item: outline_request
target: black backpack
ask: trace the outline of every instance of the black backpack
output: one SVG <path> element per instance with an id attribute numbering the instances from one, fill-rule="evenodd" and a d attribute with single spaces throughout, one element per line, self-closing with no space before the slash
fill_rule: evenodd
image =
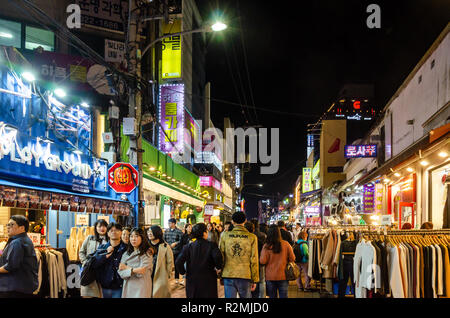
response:
<path id="1" fill-rule="evenodd" d="M 299 245 L 296 241 L 293 249 L 296 260 L 295 261 L 296 263 L 300 263 L 304 255 L 303 254 L 301 247 L 302 244 L 308 244 L 305 242 L 301 242 Z"/>

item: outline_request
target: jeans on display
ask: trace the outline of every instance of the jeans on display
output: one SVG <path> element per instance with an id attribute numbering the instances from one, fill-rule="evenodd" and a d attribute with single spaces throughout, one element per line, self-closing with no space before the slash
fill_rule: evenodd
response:
<path id="1" fill-rule="evenodd" d="M 297 263 L 297 267 L 299 268 L 300 274 L 297 280 L 297 284 L 298 288 L 301 288 L 310 289 L 310 279 L 308 275 L 308 263 Z M 303 286 L 302 277 L 302 273 L 305 281 L 305 286 Z"/>
<path id="2" fill-rule="evenodd" d="M 267 293 L 270 299 L 271 298 L 288 298 L 288 291 L 289 283 L 286 279 L 282 281 L 266 281 Z"/>
<path id="3" fill-rule="evenodd" d="M 224 286 L 225 298 L 237 298 L 238 293 L 240 298 L 252 298 L 251 289 L 251 281 L 248 279 L 230 278 L 232 279 L 224 278 Z"/>
<path id="4" fill-rule="evenodd" d="M 122 296 L 122 288 L 118 289 L 108 289 L 102 288 L 103 299 L 104 298 L 121 298 Z"/>
<path id="5" fill-rule="evenodd" d="M 341 298 L 345 297 L 345 295 L 347 287 L 349 277 L 350 277 L 352 284 L 352 286 L 354 286 L 353 282 L 354 282 L 353 261 L 353 257 L 345 257 L 343 260 L 343 279 L 339 281 L 339 288 L 338 297 Z"/>

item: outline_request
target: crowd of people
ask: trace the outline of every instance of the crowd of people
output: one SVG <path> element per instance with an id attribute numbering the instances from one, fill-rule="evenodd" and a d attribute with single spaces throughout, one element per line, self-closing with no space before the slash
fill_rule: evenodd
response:
<path id="1" fill-rule="evenodd" d="M 82 279 L 80 293 L 82 298 L 171 298 L 169 281 L 174 271 L 175 283 L 181 287 L 185 285 L 187 298 L 203 298 L 218 297 L 218 280 L 223 285 L 226 298 L 266 298 L 286 298 L 289 282 L 284 271 L 289 262 L 295 262 L 302 275 L 297 280 L 298 289 L 310 290 L 309 279 L 307 275 L 308 257 L 307 233 L 297 224 L 295 228 L 287 228 L 282 220 L 275 225 L 258 224 L 257 220 L 247 220 L 244 212 L 235 212 L 232 217 L 232 222 L 221 224 L 210 223 L 186 224 L 182 230 L 178 228 L 175 219 L 169 219 L 169 228 L 164 231 L 160 226 L 154 225 L 147 229 L 122 227 L 119 223 L 108 223 L 100 218 L 94 225 L 94 234 L 86 238 L 79 252 L 82 270 L 82 275 L 92 272 L 92 280 L 87 282 Z M 38 279 L 38 266 L 32 242 L 27 235 L 29 224 L 24 216 L 13 216 L 7 226 L 10 238 L 0 259 L 0 297 L 23 297 L 32 295 Z"/>

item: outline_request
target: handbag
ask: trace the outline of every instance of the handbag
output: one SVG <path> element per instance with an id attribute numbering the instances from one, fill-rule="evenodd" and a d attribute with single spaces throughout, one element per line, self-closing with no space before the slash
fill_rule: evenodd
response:
<path id="1" fill-rule="evenodd" d="M 98 252 L 94 252 L 94 253 L 88 255 L 87 260 L 85 264 L 82 269 L 82 271 L 80 277 L 80 284 L 83 286 L 87 286 L 96 280 L 96 271 L 93 265 L 94 265 L 95 259 L 95 254 Z M 105 250 L 98 253 L 101 254 L 105 254 L 108 252 Z"/>
<path id="2" fill-rule="evenodd" d="M 296 280 L 300 275 L 300 271 L 295 262 L 288 262 L 285 269 L 286 280 L 291 281 Z"/>

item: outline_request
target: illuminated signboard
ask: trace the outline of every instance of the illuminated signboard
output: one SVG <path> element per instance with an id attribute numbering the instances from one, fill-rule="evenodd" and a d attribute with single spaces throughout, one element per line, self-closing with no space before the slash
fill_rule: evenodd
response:
<path id="1" fill-rule="evenodd" d="M 304 209 L 304 213 L 307 214 L 316 214 L 314 215 L 320 214 L 320 206 L 306 206 Z"/>
<path id="2" fill-rule="evenodd" d="M 314 148 L 314 135 L 310 134 L 308 134 L 307 137 L 307 157 L 308 159 L 310 155 Z"/>
<path id="3" fill-rule="evenodd" d="M 319 159 L 312 170 L 312 178 L 313 180 L 317 178 L 319 174 L 320 170 L 320 159 Z"/>
<path id="4" fill-rule="evenodd" d="M 221 182 L 217 180 L 211 176 L 200 176 L 200 186 L 205 187 L 213 187 L 219 191 L 222 191 L 222 186 Z"/>
<path id="5" fill-rule="evenodd" d="M 181 35 L 175 35 L 169 37 L 162 40 L 162 60 L 161 75 L 162 79 L 166 79 L 181 78 L 182 64 Z M 163 23 L 163 29 L 163 35 L 177 33 L 181 32 L 181 19 L 177 19 L 171 23 Z"/>
<path id="6" fill-rule="evenodd" d="M 344 150 L 345 152 L 345 158 L 362 158 L 373 157 L 377 157 L 377 145 L 346 145 Z"/>
<path id="7" fill-rule="evenodd" d="M 363 189 L 364 196 L 363 194 L 364 209 L 364 213 L 373 213 L 374 211 L 375 187 L 373 184 L 369 185 L 371 184 L 367 185 L 364 185 L 364 191 Z"/>
<path id="8" fill-rule="evenodd" d="M 303 168 L 302 181 L 303 179 L 302 186 L 302 193 L 308 192 L 313 190 L 313 188 L 311 180 L 311 168 Z"/>
<path id="9" fill-rule="evenodd" d="M 238 168 L 236 168 L 235 175 L 235 184 L 236 188 L 240 188 L 240 169 Z"/>
<path id="10" fill-rule="evenodd" d="M 339 118 L 343 118 L 349 120 L 355 120 L 359 121 L 364 120 L 368 121 L 372 120 L 376 113 L 374 109 L 369 104 L 369 100 L 360 100 L 354 99 L 348 100 L 342 99 L 344 100 L 340 100 L 334 111 L 336 113 L 335 116 Z"/>
<path id="11" fill-rule="evenodd" d="M 159 115 L 161 125 L 159 129 L 159 140 L 160 150 L 165 153 L 169 153 L 173 152 L 178 153 L 183 152 L 184 148 L 183 142 L 184 114 L 184 84 L 165 84 L 160 86 Z"/>
<path id="12" fill-rule="evenodd" d="M 185 120 L 184 141 L 186 147 L 191 148 L 194 152 L 194 156 L 195 158 L 196 151 L 195 146 L 195 142 L 200 143 L 201 136 L 201 132 L 199 124 L 197 122 L 192 116 L 187 109 L 185 109 L 184 120 Z"/>

